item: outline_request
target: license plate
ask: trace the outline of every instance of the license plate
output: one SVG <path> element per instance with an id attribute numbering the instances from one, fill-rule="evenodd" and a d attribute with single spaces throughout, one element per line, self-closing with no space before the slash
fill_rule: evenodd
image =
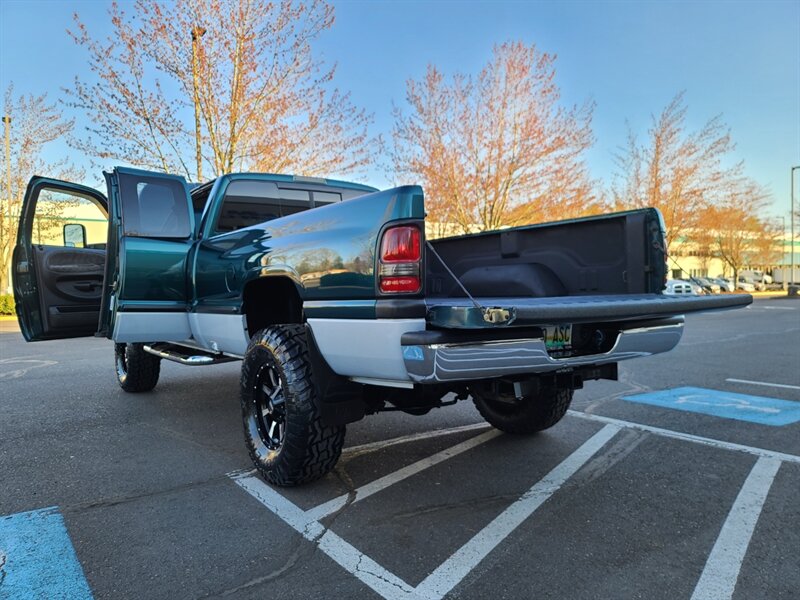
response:
<path id="1" fill-rule="evenodd" d="M 571 349 L 572 333 L 572 324 L 563 324 L 544 327 L 545 341 L 545 346 L 548 351 L 559 351 Z"/>

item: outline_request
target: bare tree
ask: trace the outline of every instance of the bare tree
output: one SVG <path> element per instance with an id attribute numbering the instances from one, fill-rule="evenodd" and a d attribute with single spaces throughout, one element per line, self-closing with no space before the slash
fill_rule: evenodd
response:
<path id="1" fill-rule="evenodd" d="M 265 3 L 254 0 L 176 0 L 172 2 L 136 1 L 130 16 L 116 2 L 110 7 L 111 33 L 104 39 L 93 37 L 76 15 L 75 41 L 88 50 L 90 67 L 96 78 L 90 83 L 77 78 L 71 91 L 73 105 L 86 111 L 93 125 L 74 142 L 81 150 L 103 159 L 119 159 L 156 169 L 201 177 L 204 162 L 215 175 L 245 169 L 279 172 L 289 170 L 312 175 L 352 172 L 369 163 L 376 149 L 366 130 L 372 117 L 353 106 L 348 95 L 332 88 L 335 67 L 327 67 L 312 55 L 312 43 L 334 23 L 333 8 L 321 1 Z"/>
<path id="2" fill-rule="evenodd" d="M 83 174 L 64 160 L 49 164 L 43 160 L 41 154 L 46 144 L 64 137 L 72 131 L 74 124 L 72 120 L 67 120 L 55 104 L 48 103 L 46 94 L 39 96 L 14 94 L 13 85 L 9 85 L 4 96 L 4 115 L 10 117 L 10 144 L 10 170 L 2 178 L 0 190 L 0 293 L 5 293 L 9 284 L 9 269 L 13 248 L 16 243 L 18 225 L 24 196 L 28 181 L 33 174 L 42 174 L 61 179 L 80 179 Z M 39 219 L 38 228 L 44 236 L 49 230 L 60 226 L 59 215 L 54 213 L 49 215 L 39 214 L 45 218 Z M 43 204 L 42 210 L 53 210 L 57 205 L 51 203 Z"/>
<path id="3" fill-rule="evenodd" d="M 505 43 L 494 48 L 492 58 L 477 75 L 457 74 L 448 79 L 434 66 L 430 66 L 422 81 L 408 80 L 406 98 L 410 112 L 395 108 L 392 160 L 398 178 L 425 184 L 427 199 L 430 220 L 456 225 L 463 232 L 486 230 L 544 219 L 577 216 L 595 199 L 582 155 L 592 142 L 590 125 L 593 105 L 565 108 L 559 105 L 560 93 L 555 81 L 554 56 L 522 43 Z"/>
<path id="4" fill-rule="evenodd" d="M 730 153 L 735 149 L 729 131 L 719 116 L 712 118 L 698 131 L 690 131 L 686 122 L 687 110 L 682 93 L 678 93 L 658 116 L 654 116 L 645 140 L 641 143 L 634 132 L 629 130 L 627 145 L 616 155 L 618 171 L 611 190 L 613 204 L 619 208 L 655 207 L 661 210 L 666 224 L 668 241 L 674 249 L 685 240 L 689 232 L 700 225 L 698 219 L 706 207 L 720 203 L 731 191 L 742 173 L 742 162 L 727 167 Z"/>

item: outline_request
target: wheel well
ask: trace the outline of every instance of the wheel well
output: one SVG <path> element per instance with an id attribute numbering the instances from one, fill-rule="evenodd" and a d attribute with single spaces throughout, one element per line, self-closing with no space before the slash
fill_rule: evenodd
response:
<path id="1" fill-rule="evenodd" d="M 296 286 L 292 280 L 286 277 L 274 276 L 255 280 L 247 284 L 243 292 L 243 313 L 245 314 L 248 334 L 252 336 L 256 332 L 270 325 L 279 324 L 299 324 L 303 322 L 302 303 Z"/>

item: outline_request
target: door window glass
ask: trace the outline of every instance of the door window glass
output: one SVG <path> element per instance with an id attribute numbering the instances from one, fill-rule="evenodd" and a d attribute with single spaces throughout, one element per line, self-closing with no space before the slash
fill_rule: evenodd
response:
<path id="1" fill-rule="evenodd" d="M 36 200 L 31 235 L 32 244 L 52 246 L 81 247 L 100 249 L 105 248 L 107 233 L 107 218 L 105 212 L 93 201 L 85 197 L 59 190 L 43 189 Z M 78 235 L 82 226 L 84 235 Z"/>
<path id="2" fill-rule="evenodd" d="M 124 235 L 138 237 L 169 238 L 184 239 L 190 237 L 191 233 L 188 198 L 185 183 L 177 178 L 120 173 L 119 180 Z"/>

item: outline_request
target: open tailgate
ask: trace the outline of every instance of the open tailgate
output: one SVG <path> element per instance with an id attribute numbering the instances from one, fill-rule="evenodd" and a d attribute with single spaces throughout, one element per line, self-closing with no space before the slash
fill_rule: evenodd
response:
<path id="1" fill-rule="evenodd" d="M 634 320 L 672 316 L 695 312 L 739 308 L 752 304 L 752 296 L 748 294 L 737 294 L 713 296 L 696 296 L 686 297 L 657 294 L 627 294 L 623 295 L 594 295 L 535 298 L 475 298 L 474 302 L 469 298 L 430 298 L 426 300 L 428 325 L 438 328 L 475 329 L 500 326 L 523 327 L 547 324 Z"/>

